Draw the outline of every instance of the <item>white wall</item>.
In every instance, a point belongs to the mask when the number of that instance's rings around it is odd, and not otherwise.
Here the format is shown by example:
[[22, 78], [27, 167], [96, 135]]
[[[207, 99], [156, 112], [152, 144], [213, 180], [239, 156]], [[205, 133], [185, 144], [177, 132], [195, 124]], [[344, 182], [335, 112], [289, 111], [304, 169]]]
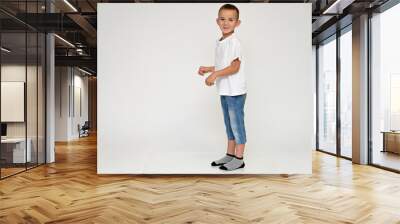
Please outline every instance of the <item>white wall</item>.
[[[225, 154], [226, 137], [219, 97], [214, 87], [205, 87], [203, 78], [196, 74], [199, 65], [213, 65], [215, 41], [221, 36], [215, 21], [220, 4], [149, 4], [98, 4], [98, 173], [222, 173], [219, 169], [210, 167], [210, 162]], [[232, 173], [311, 173], [311, 156], [313, 133], [313, 74], [311, 68], [311, 4], [247, 4], [235, 4], [239, 7], [242, 23], [237, 33], [242, 43], [248, 87], [248, 92], [245, 110], [245, 118], [248, 140], [245, 152], [246, 168]]]
[[[81, 72], [75, 68], [69, 67], [56, 67], [55, 94], [55, 141], [67, 141], [79, 138], [78, 127], [77, 129], [78, 124], [83, 125], [84, 122], [88, 120], [88, 78]], [[82, 108], [82, 112], [80, 115], [78, 108], [76, 108], [76, 104], [80, 105], [76, 96], [79, 89], [81, 90], [81, 97], [80, 97]]]
[[[75, 101], [74, 104], [74, 108], [71, 109], [76, 113], [72, 113], [71, 126], [73, 127], [71, 131], [73, 138], [77, 138], [79, 137], [79, 133], [77, 128], [78, 124], [83, 125], [85, 121], [88, 121], [88, 77], [86, 76], [82, 76], [83, 73], [82, 73], [77, 70], [75, 70], [74, 81], [73, 86], [74, 84], [74, 93], [75, 95], [73, 97]], [[81, 111], [80, 113], [79, 107], [80, 107]], [[78, 92], [79, 90], [80, 92], [79, 94]], [[75, 73], [78, 72], [78, 74]], [[80, 97], [79, 96], [80, 93]]]
[[69, 92], [68, 88], [69, 82], [68, 67], [56, 67], [55, 70], [55, 141], [68, 141], [68, 122], [67, 122], [69, 114], [69, 102], [68, 104], [69, 97], [68, 92]]

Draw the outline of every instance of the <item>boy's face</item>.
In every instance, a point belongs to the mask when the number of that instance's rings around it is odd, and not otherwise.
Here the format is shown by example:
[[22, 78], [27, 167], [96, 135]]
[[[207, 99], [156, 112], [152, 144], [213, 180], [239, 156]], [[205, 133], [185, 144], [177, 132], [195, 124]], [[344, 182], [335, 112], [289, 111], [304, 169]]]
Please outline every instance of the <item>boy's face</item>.
[[221, 30], [223, 34], [227, 34], [233, 32], [235, 28], [239, 26], [241, 21], [239, 19], [238, 21], [238, 16], [235, 10], [230, 10], [224, 9], [219, 12], [218, 17], [216, 20], [217, 23]]

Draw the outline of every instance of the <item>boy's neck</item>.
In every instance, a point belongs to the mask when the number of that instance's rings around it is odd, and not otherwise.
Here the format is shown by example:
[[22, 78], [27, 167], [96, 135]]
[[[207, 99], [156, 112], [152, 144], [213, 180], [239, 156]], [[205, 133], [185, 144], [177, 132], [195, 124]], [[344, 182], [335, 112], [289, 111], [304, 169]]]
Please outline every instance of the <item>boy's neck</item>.
[[222, 37], [221, 40], [222, 40], [228, 37], [234, 33], [234, 31], [232, 31], [232, 32], [224, 34], [224, 32]]

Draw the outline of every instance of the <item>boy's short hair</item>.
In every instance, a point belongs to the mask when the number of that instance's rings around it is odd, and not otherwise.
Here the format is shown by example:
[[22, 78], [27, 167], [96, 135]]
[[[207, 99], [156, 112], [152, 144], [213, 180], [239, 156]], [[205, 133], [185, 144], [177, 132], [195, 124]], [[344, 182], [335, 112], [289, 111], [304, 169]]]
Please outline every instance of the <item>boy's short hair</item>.
[[225, 5], [221, 6], [218, 12], [219, 13], [223, 10], [235, 10], [237, 14], [237, 19], [239, 19], [239, 9], [235, 6], [231, 4], [223, 4]]

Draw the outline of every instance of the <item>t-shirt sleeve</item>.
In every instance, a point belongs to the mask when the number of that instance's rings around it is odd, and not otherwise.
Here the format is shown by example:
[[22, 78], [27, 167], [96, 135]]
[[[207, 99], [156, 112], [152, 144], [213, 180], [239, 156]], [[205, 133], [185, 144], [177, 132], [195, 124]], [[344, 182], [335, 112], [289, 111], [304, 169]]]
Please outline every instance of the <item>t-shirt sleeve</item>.
[[241, 45], [239, 41], [237, 40], [236, 40], [232, 42], [232, 54], [231, 54], [232, 56], [230, 61], [232, 62], [233, 61], [236, 59], [240, 59], [238, 60], [242, 61], [242, 54]]

